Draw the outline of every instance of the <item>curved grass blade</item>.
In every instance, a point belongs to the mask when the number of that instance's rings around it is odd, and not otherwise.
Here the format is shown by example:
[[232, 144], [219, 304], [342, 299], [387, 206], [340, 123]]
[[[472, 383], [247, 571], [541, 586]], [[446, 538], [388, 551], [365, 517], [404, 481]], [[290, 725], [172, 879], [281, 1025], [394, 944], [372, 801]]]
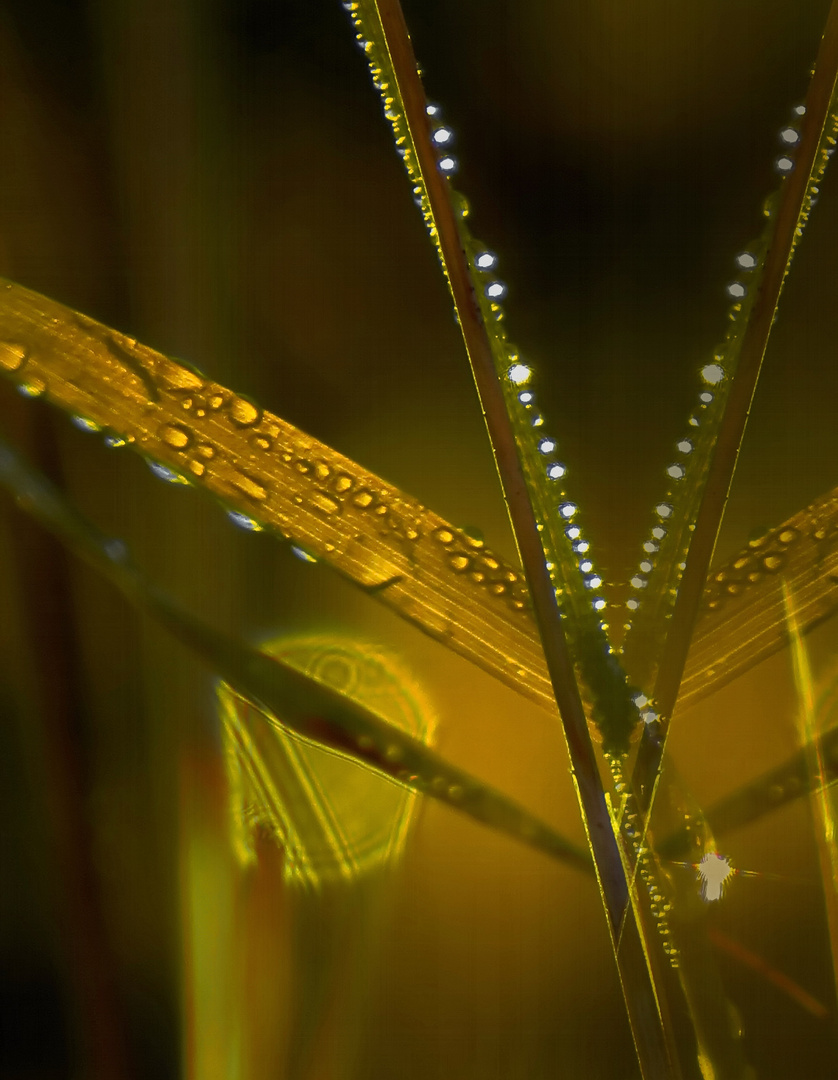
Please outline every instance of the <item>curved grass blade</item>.
[[[72, 414], [83, 416], [148, 458], [163, 463], [251, 523], [257, 520], [330, 566], [418, 628], [554, 715], [555, 704], [523, 575], [499, 555], [374, 474], [266, 410], [260, 410], [221, 385], [198, 376], [187, 367], [81, 314], [20, 286], [5, 281], [0, 284], [0, 370], [17, 383]], [[788, 643], [775, 571], [781, 569], [796, 591], [799, 627], [805, 632], [838, 610], [838, 492], [837, 488], [744, 549], [709, 579], [678, 702], [679, 714]], [[236, 463], [248, 474], [257, 460], [266, 497], [257, 509]]]
[[775, 528], [750, 541], [738, 554], [713, 572], [705, 587], [699, 617], [675, 711], [678, 716], [789, 643], [782, 587], [783, 580], [794, 590], [797, 627], [805, 634], [833, 615], [838, 608], [838, 489], [834, 489]]
[[382, 720], [377, 714], [265, 652], [236, 640], [208, 626], [149, 583], [129, 559], [123, 543], [103, 537], [48, 481], [28, 465], [9, 447], [0, 442], [0, 482], [12, 492], [20, 506], [37, 519], [90, 565], [107, 576], [134, 605], [150, 614], [184, 644], [193, 649], [216, 674], [268, 715], [282, 718], [282, 723], [303, 739], [328, 748], [411, 789], [428, 795], [472, 818], [564, 862], [583, 868], [591, 864], [588, 855], [507, 797], [441, 758], [421, 742]]

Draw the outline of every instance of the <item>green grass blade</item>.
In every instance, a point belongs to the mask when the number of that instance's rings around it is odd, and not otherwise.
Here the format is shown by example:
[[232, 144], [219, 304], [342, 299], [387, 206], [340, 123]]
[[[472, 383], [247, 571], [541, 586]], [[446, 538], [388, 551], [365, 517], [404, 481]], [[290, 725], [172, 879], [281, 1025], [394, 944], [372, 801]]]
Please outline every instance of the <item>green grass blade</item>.
[[0, 482], [13, 493], [19, 505], [37, 519], [90, 565], [107, 576], [135, 605], [150, 614], [183, 643], [195, 651], [210, 668], [241, 695], [256, 703], [266, 717], [277, 717], [299, 737], [324, 746], [411, 789], [426, 794], [472, 818], [564, 862], [583, 868], [589, 865], [588, 855], [507, 797], [441, 758], [420, 741], [382, 720], [376, 713], [295, 669], [269, 653], [240, 642], [202, 622], [148, 582], [130, 561], [122, 542], [106, 539], [62, 497], [58, 491], [7, 445], [0, 443]]

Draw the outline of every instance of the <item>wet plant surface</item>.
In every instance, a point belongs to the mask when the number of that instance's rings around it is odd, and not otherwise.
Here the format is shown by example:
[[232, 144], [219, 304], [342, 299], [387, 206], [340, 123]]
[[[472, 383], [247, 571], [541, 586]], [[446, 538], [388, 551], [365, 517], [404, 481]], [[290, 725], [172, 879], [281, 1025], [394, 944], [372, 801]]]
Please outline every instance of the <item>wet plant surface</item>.
[[[2, 431], [104, 535], [125, 541], [102, 558], [133, 565], [189, 612], [230, 636], [203, 660], [165, 633], [141, 588], [140, 614], [4, 499], [2, 633], [9, 893], [2, 926], [11, 1016], [27, 1016], [40, 1001], [52, 1035], [36, 1040], [17, 1024], [12, 1059], [52, 1075], [71, 1059], [113, 1075], [207, 1074], [243, 1046], [225, 1076], [631, 1076], [639, 1069], [594, 876], [532, 848], [539, 827], [587, 848], [538, 633], [444, 281], [344, 10], [251, 5], [93, 9], [36, 20], [12, 3], [4, 11], [2, 274], [67, 308], [12, 288], [2, 316], [1, 368], [32, 396], [63, 404], [78, 422], [2, 386]], [[655, 696], [648, 652], [665, 638], [665, 610], [643, 623], [644, 603], [680, 559], [673, 531], [710, 416], [729, 384], [726, 311], [753, 301], [764, 257], [762, 206], [798, 152], [799, 112], [828, 6], [627, 12], [605, 2], [571, 14], [523, 4], [490, 12], [466, 3], [405, 10], [432, 103], [433, 152], [456, 159], [455, 190], [467, 193], [484, 324], [509, 330], [502, 376], [519, 446], [526, 426], [559, 544], [572, 650], [606, 791], [629, 872], [643, 823], [622, 797]], [[697, 1075], [695, 1038], [719, 1076], [827, 1076], [834, 1056], [835, 979], [829, 930], [831, 792], [804, 798], [817, 775], [833, 779], [832, 502], [788, 520], [834, 486], [833, 185], [828, 173], [782, 297], [686, 671], [684, 707], [675, 710], [649, 850], [638, 857], [636, 915], [684, 1075]], [[375, 871], [354, 869], [337, 818], [317, 833], [345, 881], [308, 892], [289, 882], [292, 832], [246, 767], [239, 807], [247, 869], [235, 859], [213, 680], [232, 643], [318, 641], [336, 693], [389, 649], [406, 695], [432, 717], [436, 774], [393, 734], [377, 748], [351, 708], [343, 719], [365, 761], [422, 790], [410, 804], [413, 827]], [[226, 721], [244, 748], [234, 760], [280, 770], [277, 741], [260, 741], [259, 712]], [[638, 626], [626, 682], [596, 643], [604, 619], [619, 649], [625, 621]], [[474, 780], [530, 814], [502, 831], [497, 803], [470, 821]], [[443, 761], [466, 775], [433, 787]], [[96, 545], [80, 524], [74, 549], [84, 556]], [[630, 717], [627, 748], [607, 719]], [[308, 733], [347, 751], [333, 728]], [[345, 761], [348, 776], [388, 785]]]

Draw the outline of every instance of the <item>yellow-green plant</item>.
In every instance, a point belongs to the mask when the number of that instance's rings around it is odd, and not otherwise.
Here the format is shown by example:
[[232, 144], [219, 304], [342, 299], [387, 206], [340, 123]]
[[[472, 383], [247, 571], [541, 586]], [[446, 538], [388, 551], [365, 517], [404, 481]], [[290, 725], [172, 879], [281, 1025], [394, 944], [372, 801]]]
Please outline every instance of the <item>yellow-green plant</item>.
[[[828, 792], [835, 739], [821, 734], [800, 638], [834, 606], [834, 500], [831, 495], [759, 538], [706, 579], [765, 348], [792, 252], [811, 208], [834, 140], [838, 29], [829, 21], [806, 102], [781, 130], [780, 193], [766, 205], [764, 233], [737, 257], [737, 278], [729, 287], [731, 325], [721, 348], [695, 366], [699, 397], [666, 475], [638, 569], [611, 593], [597, 569], [573, 477], [538, 405], [547, 374], [520, 354], [505, 332], [504, 285], [495, 275], [495, 256], [471, 237], [467, 204], [451, 185], [453, 131], [426, 102], [398, 3], [368, 0], [347, 6], [445, 272], [476, 382], [518, 547], [520, 568], [490, 549], [472, 528], [457, 527], [386, 482], [219, 382], [31, 291], [6, 282], [0, 321], [0, 365], [29, 397], [44, 396], [75, 414], [78, 425], [139, 450], [163, 479], [208, 489], [246, 530], [278, 533], [306, 560], [320, 560], [435, 640], [561, 718], [590, 854], [486, 783], [386, 723], [387, 718], [305, 678], [279, 659], [209, 627], [154, 586], [8, 447], [0, 460], [0, 475], [24, 505], [193, 650], [236, 691], [295, 730], [584, 871], [595, 871], [639, 1069], [644, 1076], [753, 1076], [735, 1005], [719, 974], [716, 951], [758, 970], [820, 1017], [825, 1007], [711, 924], [734, 868], [715, 846], [725, 828], [764, 817], [768, 790], [772, 807], [813, 792], [830, 933], [835, 918], [834, 841]], [[714, 810], [703, 813], [671, 765], [661, 770], [675, 706], [694, 703], [785, 644], [793, 638], [802, 712], [800, 753]], [[242, 1006], [231, 1031], [188, 1056], [196, 1075], [244, 1068], [235, 1053], [248, 1019]], [[223, 857], [199, 846], [185, 874], [194, 920], [215, 877], [221, 892], [230, 887]], [[193, 991], [207, 1009], [194, 1035], [207, 1034], [224, 1009], [206, 994], [207, 968], [192, 971]], [[499, 1076], [538, 1075], [550, 1066], [525, 1050], [505, 1063]], [[198, 950], [219, 932], [240, 943], [242, 931], [208, 919], [195, 936]], [[232, 979], [238, 953], [230, 950], [218, 970]], [[702, 598], [707, 611], [693, 634]], [[218, 910], [234, 917], [237, 900]], [[373, 1066], [384, 1075], [386, 1053]], [[653, 409], [641, 421], [654, 426]]]

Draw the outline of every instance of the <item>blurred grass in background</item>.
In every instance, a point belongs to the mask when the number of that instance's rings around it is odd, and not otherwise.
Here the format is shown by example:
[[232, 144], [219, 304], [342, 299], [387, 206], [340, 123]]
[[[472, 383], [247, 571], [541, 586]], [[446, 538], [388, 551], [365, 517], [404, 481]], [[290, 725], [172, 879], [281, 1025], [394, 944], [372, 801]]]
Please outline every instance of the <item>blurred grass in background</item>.
[[[347, 21], [336, 0], [31, 0], [0, 3], [0, 273], [193, 363], [414, 494], [459, 525], [480, 527], [492, 547], [514, 553], [485, 435], [443, 282]], [[627, 576], [672, 443], [682, 433], [698, 365], [721, 337], [733, 257], [759, 229], [761, 201], [775, 188], [776, 133], [803, 94], [828, 4], [714, 0], [699, 7], [597, 0], [584, 4], [433, 2], [405, 4], [427, 87], [458, 134], [459, 186], [472, 200], [476, 233], [500, 254], [513, 336], [539, 373], [543, 410], [569, 464], [600, 560], [617, 582]], [[0, 773], [2, 836], [0, 936], [3, 1077], [168, 1077], [182, 1072], [182, 850], [206, 829], [219, 888], [206, 887], [206, 926], [240, 900], [249, 923], [224, 941], [245, 967], [217, 992], [242, 1005], [251, 990], [265, 1064], [273, 1053], [269, 999], [281, 1014], [291, 999], [288, 896], [269, 845], [244, 900], [230, 899], [222, 851], [223, 793], [211, 675], [3, 501], [0, 505]], [[394, 889], [395, 914], [375, 966], [357, 1076], [406, 1080], [631, 1075], [633, 1054], [593, 885], [435, 806], [426, 806]], [[306, 566], [269, 537], [240, 533], [202, 496], [159, 483], [138, 458], [117, 451], [1, 385], [0, 422], [100, 527], [125, 539], [140, 565], [199, 614], [251, 639], [285, 632], [354, 635], [396, 648], [438, 705], [440, 750], [577, 838], [582, 837], [560, 735], [546, 717], [317, 566]], [[719, 554], [733, 552], [756, 526], [775, 524], [836, 483], [834, 320], [836, 181], [829, 175], [783, 299]], [[738, 967], [729, 975], [760, 1077], [829, 1077], [835, 1015], [816, 886], [743, 879], [732, 890], [719, 922], [830, 1005], [832, 1020], [818, 1022]], [[673, 753], [699, 800], [706, 803], [785, 757], [795, 747], [794, 692], [788, 657], [777, 657], [689, 716], [673, 734]], [[808, 809], [798, 804], [735, 837], [734, 864], [817, 880]], [[828, 625], [811, 642], [816, 671], [829, 668], [835, 633]]]

